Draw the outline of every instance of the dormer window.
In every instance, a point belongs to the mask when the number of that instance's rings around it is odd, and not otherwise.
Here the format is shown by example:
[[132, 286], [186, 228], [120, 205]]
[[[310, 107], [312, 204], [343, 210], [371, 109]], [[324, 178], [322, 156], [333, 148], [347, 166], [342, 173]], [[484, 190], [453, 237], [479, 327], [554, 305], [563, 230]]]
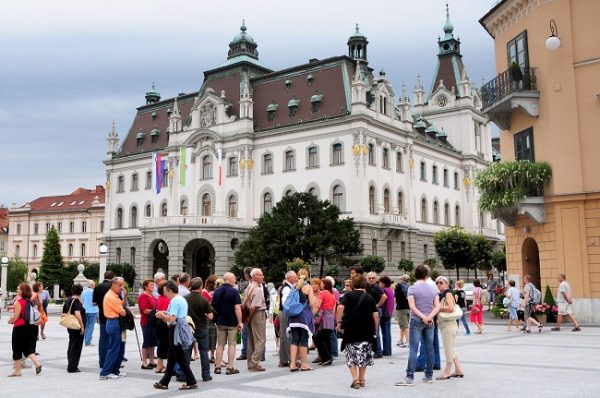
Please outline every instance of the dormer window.
[[276, 115], [277, 110], [278, 108], [278, 104], [272, 103], [267, 106], [268, 119], [269, 121], [273, 121]]
[[296, 116], [296, 115], [300, 100], [298, 99], [293, 99], [288, 102], [289, 114], [290, 117]]
[[323, 96], [324, 95], [313, 95], [311, 98], [312, 113], [313, 112], [318, 112], [319, 110], [320, 104], [322, 100]]
[[144, 132], [140, 130], [140, 132], [138, 132], [136, 136], [136, 140], [137, 146], [142, 146], [144, 140], [145, 134]]
[[314, 78], [312, 74], [309, 74], [306, 79], [307, 79], [307, 85], [310, 86], [312, 85]]
[[290, 88], [292, 84], [292, 80], [291, 79], [287, 79], [284, 84], [285, 84], [286, 89], [289, 89]]
[[150, 136], [151, 134], [151, 142], [154, 143], [152, 144], [157, 143], [160, 132], [161, 131], [156, 128], [155, 128], [151, 131]]
[[152, 120], [155, 120], [157, 117], [157, 112], [153, 111], [155, 112], [152, 112], [151, 117], [152, 115]]
[[170, 116], [172, 112], [172, 109], [170, 108], [167, 109], [167, 114]]

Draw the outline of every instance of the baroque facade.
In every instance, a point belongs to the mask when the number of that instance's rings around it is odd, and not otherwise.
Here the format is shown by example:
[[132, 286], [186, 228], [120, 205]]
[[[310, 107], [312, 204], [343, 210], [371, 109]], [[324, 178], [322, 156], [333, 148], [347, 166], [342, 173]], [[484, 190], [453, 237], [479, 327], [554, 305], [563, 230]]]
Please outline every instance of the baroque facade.
[[487, 119], [482, 115], [480, 94], [469, 79], [461, 61], [460, 45], [448, 16], [444, 36], [439, 42], [438, 64], [432, 89], [426, 92], [419, 78], [410, 103], [405, 87], [398, 99], [385, 73], [374, 74], [367, 59], [368, 39], [357, 29], [349, 38], [347, 55], [318, 60], [274, 72], [260, 62], [255, 41], [248, 33], [245, 24], [229, 45], [228, 59], [220, 66], [205, 72], [200, 90], [163, 101], [154, 86], [146, 95], [146, 104], [138, 108], [132, 126], [121, 144], [114, 126], [108, 137], [107, 178], [106, 239], [109, 249], [109, 261], [136, 263], [141, 280], [161, 268], [168, 273], [184, 271], [203, 277], [215, 272], [222, 275], [234, 262], [234, 250], [263, 212], [268, 212], [283, 196], [296, 191], [310, 192], [337, 205], [345, 216], [355, 219], [366, 253], [385, 256], [392, 275], [400, 258], [409, 258], [417, 262], [434, 257], [433, 233], [449, 225], [459, 225], [472, 232], [481, 233], [494, 240], [503, 240], [503, 235], [489, 215], [478, 211], [478, 193], [472, 182], [476, 173], [492, 161], [491, 137]]

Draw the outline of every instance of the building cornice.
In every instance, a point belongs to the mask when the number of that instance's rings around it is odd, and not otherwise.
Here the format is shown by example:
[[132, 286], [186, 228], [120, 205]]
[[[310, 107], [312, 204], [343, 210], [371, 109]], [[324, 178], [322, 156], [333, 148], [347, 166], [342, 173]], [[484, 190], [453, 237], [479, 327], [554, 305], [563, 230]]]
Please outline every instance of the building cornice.
[[524, 18], [535, 10], [540, 6], [555, 1], [553, 0], [503, 0], [495, 6], [479, 20], [480, 23], [493, 39], [507, 30], [513, 25]]

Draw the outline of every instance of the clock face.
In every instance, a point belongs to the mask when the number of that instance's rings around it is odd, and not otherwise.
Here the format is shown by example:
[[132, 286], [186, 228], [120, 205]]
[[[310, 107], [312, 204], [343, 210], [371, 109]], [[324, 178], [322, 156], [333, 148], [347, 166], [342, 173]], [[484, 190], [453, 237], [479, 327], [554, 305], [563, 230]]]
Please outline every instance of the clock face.
[[447, 100], [446, 96], [441, 95], [443, 96], [438, 97], [438, 101], [437, 101], [439, 106], [442, 107], [446, 106], [447, 104]]
[[162, 253], [166, 253], [167, 251], [167, 246], [164, 242], [160, 242], [158, 248], [159, 252]]

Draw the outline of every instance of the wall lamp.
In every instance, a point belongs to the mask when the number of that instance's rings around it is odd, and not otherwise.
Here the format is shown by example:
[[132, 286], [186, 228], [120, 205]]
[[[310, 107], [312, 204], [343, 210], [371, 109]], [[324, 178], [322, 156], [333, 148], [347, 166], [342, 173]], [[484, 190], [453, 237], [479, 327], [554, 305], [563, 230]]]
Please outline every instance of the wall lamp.
[[561, 43], [559, 38], [557, 35], [557, 28], [556, 23], [554, 19], [550, 19], [550, 28], [551, 34], [548, 38], [545, 43], [545, 45], [547, 49], [552, 51], [557, 50], [560, 46]]

